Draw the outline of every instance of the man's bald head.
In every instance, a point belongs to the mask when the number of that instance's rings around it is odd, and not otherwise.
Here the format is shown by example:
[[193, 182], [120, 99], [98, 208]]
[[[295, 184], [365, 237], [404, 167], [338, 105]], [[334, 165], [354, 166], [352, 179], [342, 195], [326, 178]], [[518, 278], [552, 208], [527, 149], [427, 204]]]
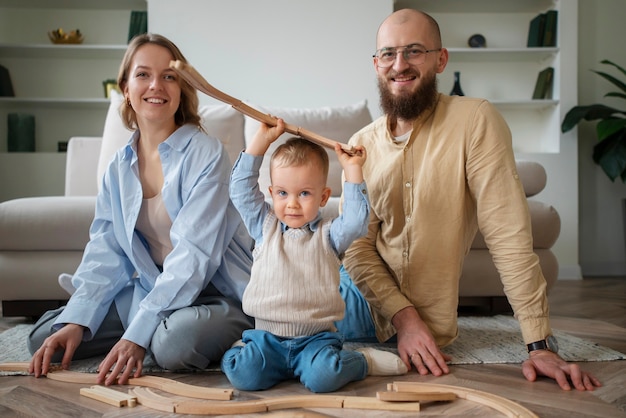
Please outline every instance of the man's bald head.
[[429, 36], [434, 45], [433, 48], [438, 48], [442, 47], [440, 29], [436, 20], [426, 13], [413, 9], [400, 9], [389, 16], [383, 21], [379, 27], [377, 34], [377, 48], [380, 48], [381, 35], [385, 34], [390, 28], [405, 25], [426, 26]]

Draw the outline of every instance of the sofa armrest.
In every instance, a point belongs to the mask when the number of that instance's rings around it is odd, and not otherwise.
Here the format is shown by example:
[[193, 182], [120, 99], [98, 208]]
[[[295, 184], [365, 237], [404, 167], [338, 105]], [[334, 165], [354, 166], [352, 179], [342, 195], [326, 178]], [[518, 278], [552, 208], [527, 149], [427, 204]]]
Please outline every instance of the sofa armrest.
[[71, 137], [68, 143], [66, 161], [65, 184], [65, 196], [96, 196], [98, 191], [97, 182], [97, 170], [102, 141], [102, 137]]
[[49, 196], [47, 197], [31, 197], [10, 200], [0, 203], [0, 251], [63, 251], [76, 250], [83, 251], [89, 239], [89, 229], [94, 217], [96, 196], [75, 196], [71, 197], [61, 196]]

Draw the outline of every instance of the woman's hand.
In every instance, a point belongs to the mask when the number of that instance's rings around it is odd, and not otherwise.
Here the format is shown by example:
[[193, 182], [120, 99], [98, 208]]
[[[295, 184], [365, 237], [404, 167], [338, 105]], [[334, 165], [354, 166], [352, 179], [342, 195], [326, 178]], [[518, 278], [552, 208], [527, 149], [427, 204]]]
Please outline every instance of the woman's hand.
[[134, 369], [133, 377], [138, 378], [142, 373], [143, 361], [146, 349], [128, 340], [120, 339], [113, 347], [99, 366], [99, 372], [97, 380], [97, 384], [104, 384], [108, 386], [114, 384], [126, 384]]
[[63, 369], [68, 369], [75, 351], [82, 341], [84, 331], [82, 326], [75, 324], [66, 324], [65, 326], [45, 339], [41, 347], [34, 353], [29, 365], [29, 373], [34, 373], [35, 377], [39, 377], [48, 373], [52, 357], [57, 350], [64, 349], [64, 353], [61, 364]]

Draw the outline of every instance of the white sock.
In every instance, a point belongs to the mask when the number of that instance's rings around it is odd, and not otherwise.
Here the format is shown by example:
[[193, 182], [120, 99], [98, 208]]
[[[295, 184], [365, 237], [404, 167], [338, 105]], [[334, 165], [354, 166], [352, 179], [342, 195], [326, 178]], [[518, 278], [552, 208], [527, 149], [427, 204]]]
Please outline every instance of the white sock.
[[240, 339], [236, 341], [231, 345], [231, 348], [238, 347], [244, 347], [246, 344], [242, 342], [242, 339]]
[[368, 367], [368, 375], [375, 376], [386, 376], [407, 374], [408, 370], [406, 366], [399, 356], [393, 353], [387, 351], [379, 350], [369, 347], [356, 349], [356, 350], [364, 355], [367, 361]]
[[58, 282], [61, 287], [70, 295], [71, 295], [75, 292], [75, 288], [73, 286], [71, 282], [72, 278], [72, 275], [64, 273], [61, 273], [58, 278]]

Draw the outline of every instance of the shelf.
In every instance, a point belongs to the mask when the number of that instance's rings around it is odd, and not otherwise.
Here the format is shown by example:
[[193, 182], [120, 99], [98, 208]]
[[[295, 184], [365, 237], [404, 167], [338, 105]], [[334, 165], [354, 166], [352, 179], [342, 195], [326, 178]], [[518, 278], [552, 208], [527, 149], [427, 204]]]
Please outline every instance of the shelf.
[[468, 62], [517, 62], [521, 61], [534, 62], [539, 62], [554, 57], [559, 52], [559, 48], [555, 47], [545, 47], [527, 48], [447, 48], [450, 56], [450, 60]]
[[26, 58], [76, 58], [87, 59], [96, 58], [101, 59], [112, 58], [121, 59], [127, 48], [127, 45], [82, 44], [76, 45], [35, 44], [0, 44], [0, 55], [5, 57]]
[[[68, 154], [65, 152], [49, 152], [45, 151], [23, 152], [14, 152], [0, 151], [0, 155], [7, 155], [14, 156], [18, 158], [30, 157], [35, 156], [44, 156], [41, 158], [47, 158], [46, 156], [56, 156], [58, 155], [65, 156]], [[50, 157], [55, 158], [57, 157]]]
[[547, 10], [555, 7], [555, 0], [538, 0], [512, 1], [474, 0], [470, 1], [464, 0], [395, 0], [394, 9], [397, 10], [403, 8], [415, 8], [416, 3], [420, 10], [424, 10], [430, 13], [446, 13], [452, 11], [455, 13], [511, 13], [534, 12], [538, 10]]
[[518, 109], [531, 109], [540, 110], [548, 108], [557, 106], [560, 102], [557, 100], [546, 99], [544, 100], [529, 100], [517, 101], [495, 100], [489, 100], [492, 104], [501, 109], [509, 109], [513, 110]]
[[19, 106], [32, 107], [65, 108], [70, 108], [74, 107], [83, 109], [87, 108], [96, 109], [106, 109], [110, 103], [110, 99], [104, 98], [32, 98], [10, 97], [0, 97], [0, 108], [7, 108]]
[[62, 1], [42, 0], [0, 0], [0, 7], [14, 8], [65, 9], [83, 9], [104, 10], [113, 9], [136, 10], [147, 10], [147, 0], [66, 0]]

